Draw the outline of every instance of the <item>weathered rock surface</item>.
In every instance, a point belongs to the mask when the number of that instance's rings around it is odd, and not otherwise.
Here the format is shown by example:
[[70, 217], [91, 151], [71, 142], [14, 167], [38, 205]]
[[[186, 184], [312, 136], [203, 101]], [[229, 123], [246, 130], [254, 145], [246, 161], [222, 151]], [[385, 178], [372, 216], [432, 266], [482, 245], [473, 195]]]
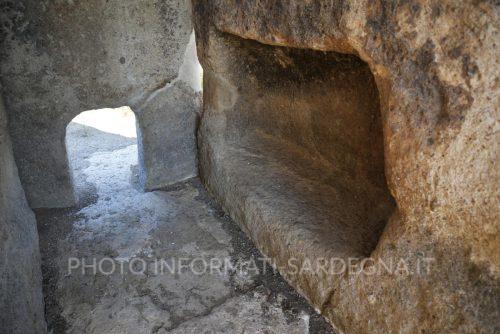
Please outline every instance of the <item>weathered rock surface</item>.
[[30, 333], [37, 334], [46, 332], [42, 291], [42, 280], [40, 268], [40, 259], [37, 228], [34, 215], [28, 206], [19, 178], [13, 155], [9, 136], [7, 130], [6, 118], [1, 97], [0, 98], [0, 333], [19, 334]]
[[[184, 0], [154, 1], [105, 0], [77, 1], [1, 0], [0, 5], [1, 30], [0, 39], [1, 79], [5, 88], [5, 100], [16, 159], [22, 183], [31, 207], [64, 207], [74, 204], [73, 190], [69, 173], [64, 139], [67, 124], [78, 114], [87, 110], [128, 105], [136, 112], [141, 136], [141, 169], [144, 188], [151, 189], [160, 187], [197, 175], [195, 133], [199, 101], [193, 88], [180, 71], [192, 30], [189, 2]], [[167, 88], [173, 82], [175, 87]]]
[[[193, 1], [199, 58], [204, 68], [204, 109], [199, 133], [200, 171], [205, 184], [266, 255], [274, 258], [283, 275], [342, 333], [497, 333], [500, 329], [500, 225], [498, 201], [499, 178], [496, 163], [498, 152], [498, 7], [489, 1], [232, 1]], [[369, 256], [377, 263], [397, 263], [402, 259], [409, 271], [375, 274], [326, 274], [319, 270], [296, 272], [288, 260], [300, 265], [319, 258], [362, 259]], [[429, 271], [417, 267], [429, 259]]]

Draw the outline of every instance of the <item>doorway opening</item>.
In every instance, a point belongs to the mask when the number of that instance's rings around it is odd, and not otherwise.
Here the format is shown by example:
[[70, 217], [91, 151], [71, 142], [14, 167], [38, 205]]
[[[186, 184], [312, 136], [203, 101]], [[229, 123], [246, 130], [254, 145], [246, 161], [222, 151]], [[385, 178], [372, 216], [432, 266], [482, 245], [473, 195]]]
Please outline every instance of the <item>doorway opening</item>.
[[[68, 125], [66, 131], [66, 142], [68, 158], [76, 200], [80, 203], [96, 193], [95, 184], [104, 184], [124, 176], [119, 173], [129, 173], [131, 166], [136, 166], [138, 157], [137, 148], [136, 120], [134, 112], [127, 106], [121, 108], [92, 110], [83, 112], [76, 116]], [[118, 168], [113, 171], [113, 166]], [[115, 159], [110, 160], [111, 156]]]

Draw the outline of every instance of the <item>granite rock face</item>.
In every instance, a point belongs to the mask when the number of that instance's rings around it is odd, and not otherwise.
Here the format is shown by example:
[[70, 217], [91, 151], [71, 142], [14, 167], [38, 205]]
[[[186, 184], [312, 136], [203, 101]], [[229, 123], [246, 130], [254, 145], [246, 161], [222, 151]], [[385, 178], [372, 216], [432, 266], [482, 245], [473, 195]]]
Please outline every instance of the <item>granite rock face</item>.
[[[499, 8], [490, 1], [263, 1], [197, 0], [192, 2], [199, 58], [204, 70], [204, 107], [198, 139], [201, 176], [205, 184], [266, 255], [272, 258], [284, 277], [302, 293], [342, 333], [497, 333], [500, 329], [500, 242], [498, 157], [498, 48]], [[316, 259], [338, 259], [325, 270], [295, 270]], [[337, 264], [351, 260], [364, 270], [337, 270]], [[383, 263], [401, 265], [373, 273]]]
[[37, 334], [46, 332], [46, 325], [44, 317], [44, 310], [38, 236], [35, 218], [27, 203], [18, 175], [17, 168], [15, 164], [10, 140], [7, 130], [6, 118], [1, 97], [0, 98], [0, 255], [0, 333], [18, 334], [31, 333]]
[[[66, 125], [78, 114], [87, 110], [128, 105], [136, 112], [141, 140], [148, 143], [141, 143], [140, 161], [143, 185], [147, 189], [158, 188], [196, 175], [197, 171], [195, 134], [199, 103], [199, 99], [189, 82], [194, 80], [179, 72], [183, 63], [192, 62], [184, 56], [194, 56], [186, 50], [192, 31], [190, 3], [186, 0], [152, 1], [94, 0], [90, 1], [2, 0], [0, 6], [1, 79], [4, 85], [4, 95], [16, 160], [29, 203], [33, 207], [63, 207], [73, 205], [74, 199], [65, 145]], [[174, 82], [183, 89], [168, 87]], [[161, 123], [151, 127], [144, 124], [156, 124], [161, 119]], [[172, 139], [172, 135], [182, 137]]]

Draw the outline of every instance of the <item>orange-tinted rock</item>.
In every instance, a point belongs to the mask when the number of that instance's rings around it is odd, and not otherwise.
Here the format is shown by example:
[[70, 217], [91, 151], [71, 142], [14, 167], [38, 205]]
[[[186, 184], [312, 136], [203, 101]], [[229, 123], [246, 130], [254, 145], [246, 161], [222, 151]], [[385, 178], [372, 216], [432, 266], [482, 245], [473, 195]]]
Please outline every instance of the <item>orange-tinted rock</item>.
[[[498, 8], [490, 2], [461, 1], [232, 1], [193, 1], [199, 58], [204, 68], [204, 112], [199, 133], [200, 171], [206, 185], [266, 255], [273, 258], [283, 274], [342, 333], [494, 333], [500, 331], [500, 257], [497, 154], [498, 150]], [[379, 264], [402, 263], [397, 270], [372, 275], [334, 274], [315, 271], [293, 272], [289, 259], [297, 259], [299, 264], [322, 257], [344, 259], [369, 257]]]

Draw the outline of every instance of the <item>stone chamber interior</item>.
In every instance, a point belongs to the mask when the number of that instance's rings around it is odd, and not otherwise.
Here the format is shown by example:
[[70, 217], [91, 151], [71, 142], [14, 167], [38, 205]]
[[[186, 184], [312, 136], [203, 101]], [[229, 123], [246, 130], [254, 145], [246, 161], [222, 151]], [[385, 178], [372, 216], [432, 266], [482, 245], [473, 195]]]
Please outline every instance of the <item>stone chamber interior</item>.
[[[410, 1], [102, 0], [91, 1], [0, 0], [0, 334], [245, 333], [333, 334], [348, 333], [500, 333], [500, 227], [498, 199], [498, 39], [500, 8], [491, 1], [414, 0]], [[131, 106], [125, 111], [95, 109]], [[122, 120], [109, 116], [118, 112]]]
[[[221, 107], [225, 128], [219, 135], [225, 146], [224, 155], [212, 154], [213, 164], [208, 167], [202, 157], [202, 178], [219, 199], [224, 190], [208, 173], [216, 169], [224, 179], [232, 197], [222, 200], [224, 207], [258, 244], [269, 246], [261, 250], [266, 256], [276, 257], [276, 247], [286, 246], [289, 258], [300, 256], [316, 258], [320, 255], [340, 257], [368, 257], [373, 250], [395, 205], [387, 187], [384, 171], [384, 148], [378, 90], [369, 67], [356, 56], [294, 48], [274, 47], [226, 35], [230, 53], [223, 81], [227, 81], [220, 92], [208, 92], [206, 104]], [[220, 223], [204, 213], [205, 208], [192, 193], [203, 193], [194, 182], [175, 191], [144, 193], [137, 186], [137, 138], [134, 113], [129, 107], [117, 109], [105, 109], [82, 112], [67, 127], [66, 143], [78, 205], [71, 210], [36, 210], [41, 235], [44, 281], [49, 327], [57, 332], [82, 329], [85, 323], [90, 323], [91, 332], [101, 324], [85, 312], [74, 312], [75, 308], [90, 303], [98, 308], [110, 308], [110, 329], [120, 320], [122, 330], [133, 328], [142, 330], [144, 323], [121, 302], [130, 286], [156, 298], [170, 308], [179, 301], [163, 299], [161, 291], [168, 290], [175, 294], [184, 294], [161, 284], [149, 290], [158, 277], [139, 280], [135, 277], [127, 277], [128, 283], [118, 283], [117, 277], [111, 276], [112, 287], [119, 292], [104, 303], [90, 301], [96, 297], [85, 297], [75, 284], [90, 284], [84, 274], [75, 276], [72, 282], [65, 280], [55, 285], [53, 278], [65, 274], [63, 265], [72, 255], [79, 254], [101, 258], [108, 253], [131, 259], [137, 256], [149, 262], [148, 251], [154, 256], [168, 252], [183, 253], [182, 243], [168, 251], [163, 244], [177, 244], [179, 238], [208, 238], [191, 225], [201, 217], [202, 224]], [[323, 280], [311, 276], [305, 284], [294, 284], [309, 298], [319, 293], [314, 284]], [[180, 319], [188, 318], [191, 312], [203, 314], [207, 307], [193, 308], [189, 306], [172, 313]], [[63, 229], [66, 241], [54, 245], [49, 241]], [[209, 294], [225, 296], [227, 292], [209, 287]], [[221, 80], [219, 76], [208, 70], [205, 80]], [[168, 279], [168, 284], [186, 283], [184, 278]], [[314, 326], [323, 328], [321, 332], [329, 333], [318, 318]], [[205, 120], [209, 126], [214, 119], [208, 111]], [[202, 154], [211, 141], [200, 142]], [[276, 240], [262, 241], [265, 235], [276, 236]], [[163, 324], [166, 331], [175, 328], [175, 324]], [[261, 314], [249, 318], [262, 323]], [[193, 220], [187, 212], [192, 210], [198, 215]], [[99, 282], [99, 286], [107, 291], [107, 283]], [[233, 90], [227, 82], [237, 82]], [[142, 307], [154, 308], [150, 301]], [[293, 323], [304, 331], [304, 324]], [[200, 140], [207, 129], [201, 128]], [[72, 297], [73, 293], [79, 296], [76, 302]], [[166, 308], [162, 317], [169, 317]]]
[[[223, 71], [204, 75], [209, 84], [218, 87], [210, 94], [205, 94], [206, 113], [201, 133], [202, 174], [210, 189], [223, 199], [226, 207], [246, 228], [247, 232], [265, 248], [263, 253], [272, 256], [279, 252], [272, 247], [289, 247], [288, 254], [333, 255], [340, 257], [368, 257], [374, 249], [388, 219], [395, 208], [395, 203], [388, 189], [384, 172], [384, 152], [383, 133], [378, 90], [369, 66], [354, 55], [266, 45], [224, 34], [223, 42], [228, 51], [224, 58], [232, 60], [224, 64], [217, 64]], [[264, 230], [270, 231], [278, 239], [263, 241]], [[223, 136], [212, 133], [214, 128], [225, 130]], [[314, 240], [312, 245], [304, 245], [301, 240]], [[219, 138], [218, 144], [208, 136]], [[216, 150], [221, 147], [226, 147], [222, 153]], [[233, 91], [229, 95], [223, 91]]]

